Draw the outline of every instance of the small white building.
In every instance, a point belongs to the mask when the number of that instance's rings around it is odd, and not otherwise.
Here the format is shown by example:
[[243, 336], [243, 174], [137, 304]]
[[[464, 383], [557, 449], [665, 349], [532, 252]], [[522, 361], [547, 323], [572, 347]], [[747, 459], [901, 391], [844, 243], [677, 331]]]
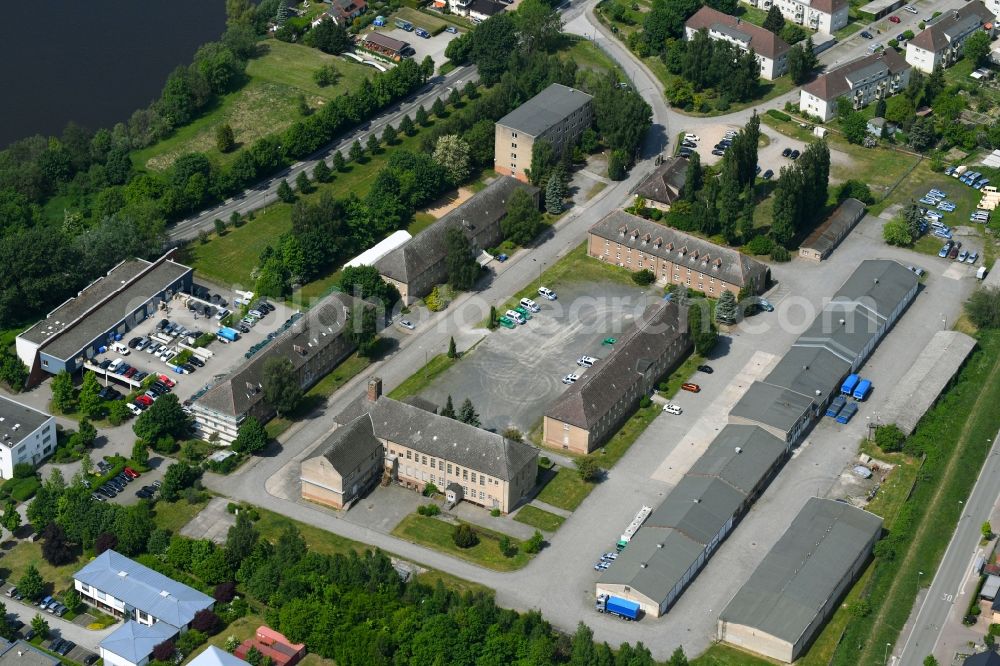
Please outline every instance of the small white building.
[[173, 638], [178, 634], [177, 628], [165, 623], [160, 622], [150, 625], [141, 624], [135, 621], [128, 621], [105, 638], [98, 646], [99, 653], [106, 666], [146, 666], [149, 662], [154, 649], [157, 645]]
[[13, 478], [13, 467], [21, 462], [35, 466], [52, 453], [56, 446], [56, 430], [54, 417], [10, 399], [0, 396], [0, 478], [5, 479]]
[[992, 38], [995, 34], [996, 14], [988, 9], [981, 0], [975, 0], [962, 7], [945, 13], [909, 41], [906, 48], [906, 61], [921, 72], [932, 73], [936, 67], [948, 68], [961, 57], [965, 40], [979, 30], [985, 30]]
[[760, 65], [760, 76], [767, 80], [774, 80], [787, 72], [787, 55], [790, 48], [781, 38], [765, 29], [706, 6], [698, 10], [685, 24], [685, 38], [690, 41], [699, 31], [704, 29], [712, 40], [723, 40], [736, 45], [744, 52], [752, 50]]
[[742, 0], [752, 6], [768, 11], [772, 5], [776, 5], [786, 20], [828, 34], [832, 33], [846, 26], [849, 20], [849, 3], [845, 0]]
[[800, 111], [814, 117], [818, 117], [824, 122], [831, 120], [837, 113], [838, 99], [845, 96], [851, 101], [853, 108], [860, 109], [877, 100], [888, 97], [905, 89], [909, 81], [911, 66], [891, 48], [850, 62], [819, 77], [800, 88]]

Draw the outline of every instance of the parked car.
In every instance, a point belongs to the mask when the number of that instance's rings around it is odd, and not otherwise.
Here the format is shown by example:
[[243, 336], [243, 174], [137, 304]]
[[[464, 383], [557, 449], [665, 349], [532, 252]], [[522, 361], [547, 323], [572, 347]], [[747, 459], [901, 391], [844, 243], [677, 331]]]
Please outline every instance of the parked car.
[[974, 252], [970, 252], [965, 260], [965, 263], [970, 264], [975, 264], [979, 257], [978, 252], [972, 251]]
[[869, 39], [869, 40], [873, 39], [873, 35], [867, 31], [862, 31], [859, 35], [865, 39]]
[[130, 467], [125, 467], [123, 471], [125, 474], [133, 479], [138, 478], [142, 475], [138, 472]]
[[770, 180], [773, 177], [774, 173], [771, 169], [767, 169], [762, 175], [762, 179], [766, 180]]
[[543, 286], [538, 288], [538, 294], [549, 300], [557, 300], [557, 294], [551, 290]]
[[569, 385], [573, 383], [579, 379], [579, 375], [575, 373], [568, 374], [562, 379], [562, 383]]
[[413, 330], [415, 329], [415, 325], [410, 321], [406, 319], [404, 319], [399, 322], [401, 326], [409, 330]]
[[782, 157], [788, 158], [791, 155], [792, 149], [787, 147], [781, 153]]
[[892, 15], [894, 16], [889, 16], [888, 19], [890, 22], [895, 23], [897, 24], [901, 22], [901, 20], [898, 16]]
[[670, 414], [677, 415], [682, 415], [682, 408], [675, 404], [669, 403], [663, 406], [662, 411]]
[[700, 371], [706, 374], [712, 374], [714, 371], [712, 367], [707, 365], [700, 365], [696, 368]]
[[790, 155], [790, 159], [795, 160], [801, 155], [800, 151], [798, 150], [793, 149]]
[[593, 357], [587, 356], [583, 356], [576, 361], [579, 366], [588, 368], [593, 366], [599, 359]]
[[176, 382], [168, 377], [167, 375], [163, 374], [159, 374], [157, 377], [158, 380], [164, 384], [169, 388], [173, 388], [176, 384]]
[[913, 14], [917, 14], [918, 12], [915, 8], [909, 5], [904, 5], [903, 10], [909, 13]]
[[505, 316], [501, 316], [498, 320], [498, 324], [504, 328], [513, 329], [517, 326], [514, 321], [509, 318]]
[[699, 393], [701, 389], [699, 385], [694, 383], [684, 383], [681, 385], [681, 389], [687, 391], [695, 393]]

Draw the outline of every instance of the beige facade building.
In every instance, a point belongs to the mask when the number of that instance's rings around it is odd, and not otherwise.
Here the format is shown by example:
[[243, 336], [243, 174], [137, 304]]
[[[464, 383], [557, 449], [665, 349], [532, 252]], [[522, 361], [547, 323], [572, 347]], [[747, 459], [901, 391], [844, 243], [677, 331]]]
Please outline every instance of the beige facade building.
[[710, 40], [725, 41], [735, 45], [743, 52], [753, 51], [760, 66], [760, 76], [767, 80], [773, 80], [786, 73], [788, 66], [788, 52], [790, 48], [786, 42], [770, 31], [707, 6], [698, 10], [685, 24], [685, 38], [690, 41], [700, 30], [705, 30]]
[[663, 211], [669, 211], [671, 207], [682, 195], [688, 164], [688, 160], [682, 157], [676, 156], [666, 158], [660, 166], [656, 169], [636, 188], [635, 193], [637, 197], [642, 197], [645, 201], [646, 207]]
[[726, 290], [738, 296], [742, 289], [751, 294], [757, 294], [764, 290], [769, 279], [769, 270], [767, 266], [733, 249], [716, 245], [710, 242], [617, 209], [599, 221], [589, 230], [588, 245], [588, 256], [634, 271], [651, 270], [659, 284], [672, 283], [699, 291], [710, 297], [718, 297]]
[[749, 5], [766, 11], [776, 4], [785, 19], [823, 33], [830, 34], [846, 26], [849, 20], [849, 3], [845, 0], [744, 0]]
[[906, 61], [919, 71], [930, 74], [938, 67], [948, 68], [963, 56], [963, 46], [966, 39], [982, 29], [992, 38], [995, 34], [997, 14], [988, 8], [979, 0], [975, 0], [962, 7], [945, 12], [908, 42], [906, 49]]
[[495, 126], [495, 172], [512, 176], [524, 182], [529, 181], [526, 171], [530, 169], [534, 143], [540, 140], [549, 141], [558, 156], [565, 147], [572, 145], [593, 121], [592, 96], [561, 84], [554, 83], [498, 121]]
[[434, 287], [448, 280], [446, 238], [449, 229], [456, 227], [464, 232], [476, 254], [500, 243], [503, 238], [501, 222], [506, 215], [509, 198], [517, 190], [526, 190], [538, 206], [539, 189], [510, 177], [502, 176], [478, 193], [409, 240], [376, 261], [374, 265], [384, 280], [396, 287], [400, 294], [403, 305], [407, 306], [430, 293]]
[[839, 98], [847, 98], [855, 109], [860, 109], [880, 99], [884, 99], [904, 90], [909, 82], [911, 67], [894, 49], [887, 49], [851, 62], [819, 76], [811, 82], [803, 86], [800, 92], [800, 111], [827, 122], [836, 116]]
[[611, 354], [586, 371], [580, 379], [570, 386], [543, 416], [543, 442], [548, 446], [587, 454], [598, 447], [633, 413], [641, 398], [649, 393], [661, 378], [687, 354], [691, 347], [685, 312], [677, 303], [661, 301], [649, 308], [634, 328], [624, 334], [613, 347]]
[[336, 419], [343, 425], [331, 434], [318, 449], [318, 455], [303, 461], [301, 469], [302, 498], [340, 509], [348, 507], [381, 478], [420, 492], [430, 484], [447, 495], [449, 502], [465, 501], [508, 514], [530, 491], [535, 483], [538, 453], [534, 447], [435, 413], [426, 409], [381, 395], [381, 380], [375, 378], [369, 381], [367, 394]]

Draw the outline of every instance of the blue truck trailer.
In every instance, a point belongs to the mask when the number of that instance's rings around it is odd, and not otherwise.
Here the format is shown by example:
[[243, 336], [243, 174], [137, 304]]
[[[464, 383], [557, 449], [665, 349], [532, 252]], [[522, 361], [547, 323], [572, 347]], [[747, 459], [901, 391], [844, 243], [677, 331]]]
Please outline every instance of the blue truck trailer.
[[595, 603], [595, 608], [598, 612], [616, 615], [626, 620], [631, 621], [637, 620], [639, 616], [640, 608], [639, 604], [634, 602], [610, 595], [600, 594]]
[[836, 418], [837, 423], [845, 424], [849, 422], [854, 415], [859, 411], [856, 403], [850, 401], [843, 409]]
[[850, 374], [844, 381], [841, 387], [841, 394], [848, 396], [850, 396], [859, 382], [860, 378], [857, 374]]
[[240, 338], [239, 332], [234, 329], [227, 327], [221, 327], [217, 332], [218, 337], [222, 338], [230, 342], [234, 342]]
[[844, 408], [847, 403], [846, 397], [842, 395], [837, 395], [828, 407], [825, 414], [827, 417], [836, 418], [842, 409]]
[[862, 379], [853, 390], [853, 396], [855, 400], [863, 401], [867, 398], [871, 390], [872, 386], [871, 382], [866, 379]]

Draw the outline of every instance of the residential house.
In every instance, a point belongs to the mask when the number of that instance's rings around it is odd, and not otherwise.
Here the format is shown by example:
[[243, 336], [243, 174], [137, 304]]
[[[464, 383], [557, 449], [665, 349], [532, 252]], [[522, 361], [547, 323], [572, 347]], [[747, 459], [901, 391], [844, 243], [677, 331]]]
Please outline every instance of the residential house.
[[538, 206], [540, 190], [510, 177], [501, 177], [406, 242], [373, 263], [383, 279], [398, 288], [403, 306], [407, 306], [430, 293], [435, 286], [448, 280], [446, 236], [451, 228], [458, 228], [467, 236], [475, 255], [499, 244], [503, 237], [501, 222], [506, 215], [509, 198], [516, 190], [525, 190]]
[[451, 490], [451, 501], [465, 501], [505, 513], [514, 509], [533, 487], [537, 470], [538, 451], [534, 447], [407, 403], [394, 400], [381, 394], [381, 379], [375, 378], [369, 381], [367, 393], [335, 419], [342, 425], [317, 448], [318, 455], [303, 461], [301, 469], [302, 495], [306, 499], [337, 508], [347, 507], [373, 478], [381, 477], [420, 492], [430, 483], [440, 490]]
[[458, 0], [455, 5], [461, 13], [469, 17], [475, 22], [480, 22], [485, 20], [506, 10], [507, 5], [497, 0], [475, 0], [467, 1], [463, 4]]
[[177, 628], [165, 622], [157, 622], [152, 625], [144, 624], [130, 619], [116, 629], [99, 643], [98, 648], [99, 655], [108, 666], [146, 666], [151, 660], [154, 648], [165, 641], [173, 639], [180, 633]]
[[361, 48], [379, 56], [384, 57], [394, 62], [400, 62], [412, 49], [407, 42], [396, 39], [380, 32], [372, 31], [362, 37], [359, 44]]
[[258, 627], [253, 637], [244, 640], [233, 653], [240, 659], [245, 659], [250, 649], [255, 648], [263, 656], [269, 658], [274, 666], [295, 666], [306, 654], [306, 646], [301, 643], [294, 643], [282, 634], [265, 625]]
[[948, 68], [963, 56], [962, 46], [968, 37], [981, 30], [985, 31], [991, 38], [995, 35], [996, 13], [989, 10], [981, 0], [974, 0], [962, 6], [945, 12], [907, 43], [906, 50], [906, 61], [919, 71], [926, 73], [932, 73], [936, 67]]
[[674, 284], [699, 291], [711, 297], [718, 297], [726, 290], [737, 296], [741, 293], [758, 294], [766, 288], [770, 278], [770, 272], [767, 266], [733, 249], [725, 247], [652, 221], [616, 209], [594, 224], [588, 232], [588, 255], [603, 261], [637, 272], [643, 270], [653, 271], [657, 283]]
[[685, 181], [688, 160], [679, 156], [674, 156], [666, 159], [635, 189], [635, 196], [644, 198], [646, 207], [663, 211], [669, 211], [671, 207], [681, 196]]
[[674, 302], [660, 301], [647, 309], [632, 328], [618, 339], [608, 356], [602, 359], [573, 383], [545, 413], [543, 420], [543, 441], [546, 445], [585, 454], [594, 450], [610, 437], [634, 411], [642, 397], [648, 395], [658, 383], [692, 348], [686, 318], [686, 310]]
[[751, 6], [759, 8], [764, 11], [768, 11], [773, 4], [777, 5], [785, 19], [792, 22], [826, 34], [830, 34], [846, 26], [849, 21], [849, 3], [845, 0], [742, 0]]
[[875, 101], [886, 98], [904, 90], [909, 82], [911, 66], [893, 49], [886, 49], [876, 53], [860, 58], [826, 73], [803, 86], [800, 92], [800, 111], [827, 122], [837, 115], [838, 100], [842, 97], [848, 99], [854, 109], [860, 109]]
[[765, 29], [707, 6], [703, 6], [685, 22], [685, 39], [690, 40], [700, 31], [704, 30], [710, 39], [725, 41], [736, 45], [742, 52], [753, 51], [760, 66], [760, 76], [767, 80], [773, 80], [785, 74], [788, 66], [787, 57], [790, 46], [778, 36]]
[[527, 172], [530, 168], [534, 143], [545, 139], [551, 144], [556, 155], [560, 155], [564, 149], [574, 144], [583, 132], [591, 126], [593, 119], [592, 96], [577, 89], [554, 83], [495, 123], [495, 163], [494, 170], [501, 174], [512, 176], [524, 182], [528, 182]]

